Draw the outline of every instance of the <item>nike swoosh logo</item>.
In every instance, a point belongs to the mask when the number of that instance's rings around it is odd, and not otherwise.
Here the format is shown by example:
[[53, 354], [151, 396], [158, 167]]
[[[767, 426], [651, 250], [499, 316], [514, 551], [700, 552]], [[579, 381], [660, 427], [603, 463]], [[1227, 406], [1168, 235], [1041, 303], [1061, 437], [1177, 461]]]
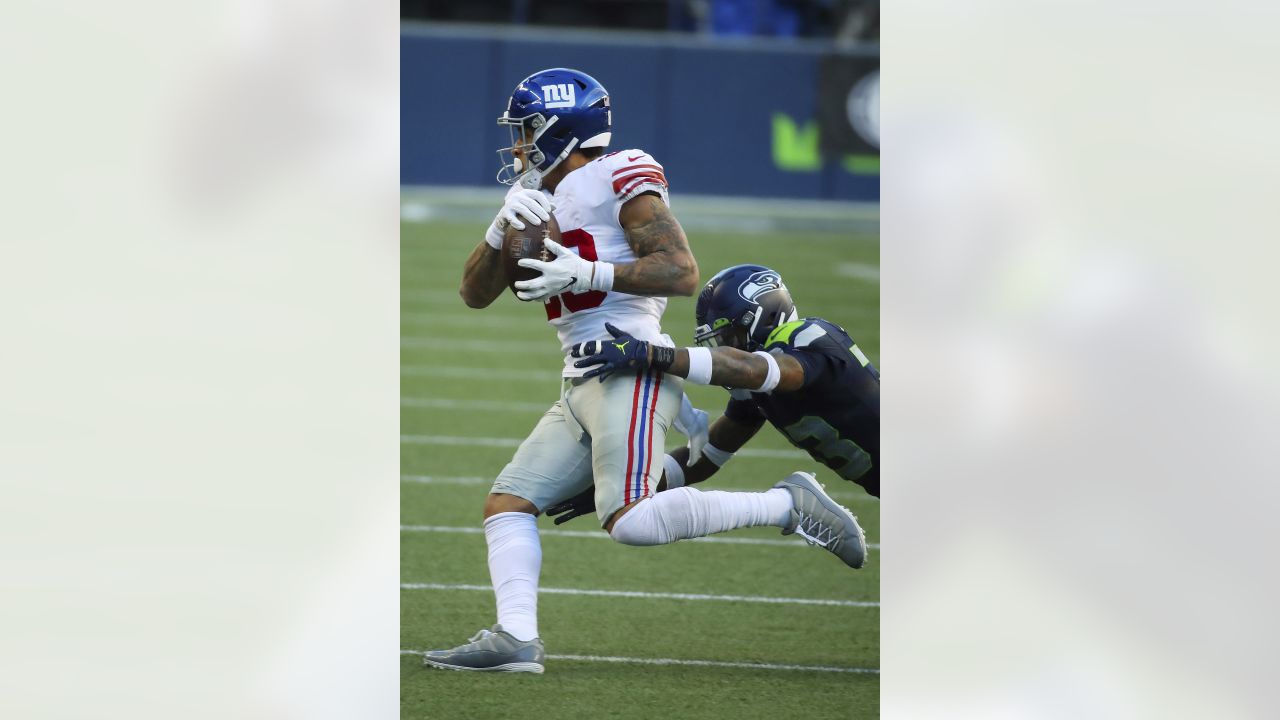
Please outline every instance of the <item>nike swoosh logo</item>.
[[628, 162], [634, 162], [644, 156], [642, 154], [641, 156], [629, 157], [627, 158]]

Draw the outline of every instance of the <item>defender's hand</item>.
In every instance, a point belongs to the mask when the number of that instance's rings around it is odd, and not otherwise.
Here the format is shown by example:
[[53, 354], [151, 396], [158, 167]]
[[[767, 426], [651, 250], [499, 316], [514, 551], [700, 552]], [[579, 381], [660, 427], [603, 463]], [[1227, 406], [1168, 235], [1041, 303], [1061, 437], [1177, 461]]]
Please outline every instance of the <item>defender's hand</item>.
[[514, 284], [519, 298], [526, 301], [539, 300], [566, 292], [581, 293], [590, 290], [594, 269], [594, 263], [584, 259], [572, 251], [548, 238], [543, 243], [556, 257], [553, 262], [545, 262], [529, 258], [518, 260], [519, 266], [538, 270], [542, 275], [531, 280], [519, 281]]
[[601, 382], [615, 371], [623, 369], [646, 369], [650, 363], [650, 350], [648, 341], [642, 341], [620, 330], [611, 324], [606, 322], [605, 328], [613, 337], [613, 341], [590, 341], [574, 345], [570, 350], [571, 357], [584, 358], [574, 363], [575, 367], [581, 368], [599, 365], [587, 373], [583, 377], [599, 377]]
[[674, 422], [675, 428], [689, 439], [688, 446], [690, 453], [687, 464], [691, 468], [701, 457], [703, 447], [709, 442], [709, 430], [708, 413], [693, 407], [687, 395], [682, 396], [681, 408]]
[[594, 498], [595, 491], [593, 487], [570, 499], [547, 508], [545, 512], [548, 517], [554, 517], [555, 524], [559, 525], [582, 515], [594, 512], [596, 508]]

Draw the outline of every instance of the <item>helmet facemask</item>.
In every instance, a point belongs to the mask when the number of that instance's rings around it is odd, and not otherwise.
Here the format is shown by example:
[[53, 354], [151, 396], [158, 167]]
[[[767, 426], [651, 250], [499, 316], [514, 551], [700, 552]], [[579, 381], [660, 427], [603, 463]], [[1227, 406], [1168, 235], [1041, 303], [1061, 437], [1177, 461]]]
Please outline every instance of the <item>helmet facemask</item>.
[[545, 168], [540, 167], [546, 162], [546, 156], [537, 144], [539, 139], [556, 121], [554, 115], [548, 122], [541, 113], [536, 113], [520, 118], [511, 118], [507, 112], [496, 121], [501, 126], [505, 126], [509, 130], [510, 146], [496, 150], [500, 157], [501, 167], [496, 177], [498, 182], [505, 185], [512, 185], [519, 181], [522, 186], [532, 189], [540, 188], [542, 175], [551, 170], [561, 158], [557, 158], [556, 162]]
[[701, 347], [711, 348], [720, 347], [733, 347], [744, 350], [747, 337], [745, 328], [739, 325], [731, 323], [726, 318], [721, 318], [711, 325], [702, 325], [695, 329], [695, 344]]

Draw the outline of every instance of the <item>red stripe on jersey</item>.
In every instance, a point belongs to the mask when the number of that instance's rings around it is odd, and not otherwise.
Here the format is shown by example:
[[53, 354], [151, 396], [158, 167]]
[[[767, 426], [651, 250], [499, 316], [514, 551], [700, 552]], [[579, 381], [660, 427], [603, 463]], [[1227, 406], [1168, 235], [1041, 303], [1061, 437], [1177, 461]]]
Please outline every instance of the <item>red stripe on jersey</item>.
[[645, 441], [650, 444], [647, 446], [646, 465], [644, 473], [643, 497], [649, 496], [649, 486], [648, 479], [653, 457], [656, 451], [652, 446], [653, 426], [653, 420], [657, 402], [663, 374], [661, 371], [654, 371], [655, 382], [653, 388], [653, 396], [652, 403], [649, 409], [648, 427], [650, 435]]
[[641, 169], [650, 169], [655, 170], [660, 173], [665, 169], [661, 166], [656, 164], [637, 164], [624, 167], [614, 172], [612, 176], [616, 177], [622, 174]]
[[634, 184], [638, 181], [646, 181], [655, 183], [666, 187], [667, 183], [665, 177], [662, 173], [648, 170], [645, 170], [638, 173], [616, 178], [613, 180], [613, 189], [615, 194], [622, 194], [624, 188]]
[[660, 178], [665, 182], [665, 175], [661, 170], [647, 169], [634, 169], [623, 174], [618, 174], [613, 177], [613, 181], [615, 185], [625, 181], [630, 178], [642, 176], [648, 176]]
[[648, 177], [642, 177], [630, 183], [621, 191], [616, 194], [620, 196], [624, 196], [630, 193], [634, 190], [644, 185], [658, 185], [664, 190], [668, 188], [665, 181], [660, 182]]
[[635, 432], [637, 416], [637, 409], [640, 403], [640, 396], [641, 382], [644, 375], [638, 372], [632, 402], [633, 409], [628, 434], [627, 470], [624, 476], [624, 508], [630, 501], [630, 486], [633, 469], [634, 450], [636, 445], [635, 440]]

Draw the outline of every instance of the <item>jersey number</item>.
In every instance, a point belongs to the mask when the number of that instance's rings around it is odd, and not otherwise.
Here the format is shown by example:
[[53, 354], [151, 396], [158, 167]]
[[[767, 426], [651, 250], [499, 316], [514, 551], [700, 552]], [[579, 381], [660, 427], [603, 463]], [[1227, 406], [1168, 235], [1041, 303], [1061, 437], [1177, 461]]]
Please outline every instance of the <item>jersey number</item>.
[[[572, 313], [600, 306], [603, 302], [607, 293], [603, 291], [589, 291], [579, 294], [568, 292], [551, 298], [544, 304], [548, 320], [553, 320], [561, 317], [563, 311], [562, 304]], [[597, 261], [598, 257], [593, 237], [583, 229], [576, 229], [561, 233], [561, 244], [567, 248], [578, 248], [580, 256], [585, 260]]]
[[783, 431], [794, 445], [806, 450], [815, 458], [844, 478], [853, 481], [865, 474], [871, 467], [871, 459], [868, 453], [854, 442], [840, 438], [836, 429], [821, 418], [813, 416], [807, 416], [784, 428]]

